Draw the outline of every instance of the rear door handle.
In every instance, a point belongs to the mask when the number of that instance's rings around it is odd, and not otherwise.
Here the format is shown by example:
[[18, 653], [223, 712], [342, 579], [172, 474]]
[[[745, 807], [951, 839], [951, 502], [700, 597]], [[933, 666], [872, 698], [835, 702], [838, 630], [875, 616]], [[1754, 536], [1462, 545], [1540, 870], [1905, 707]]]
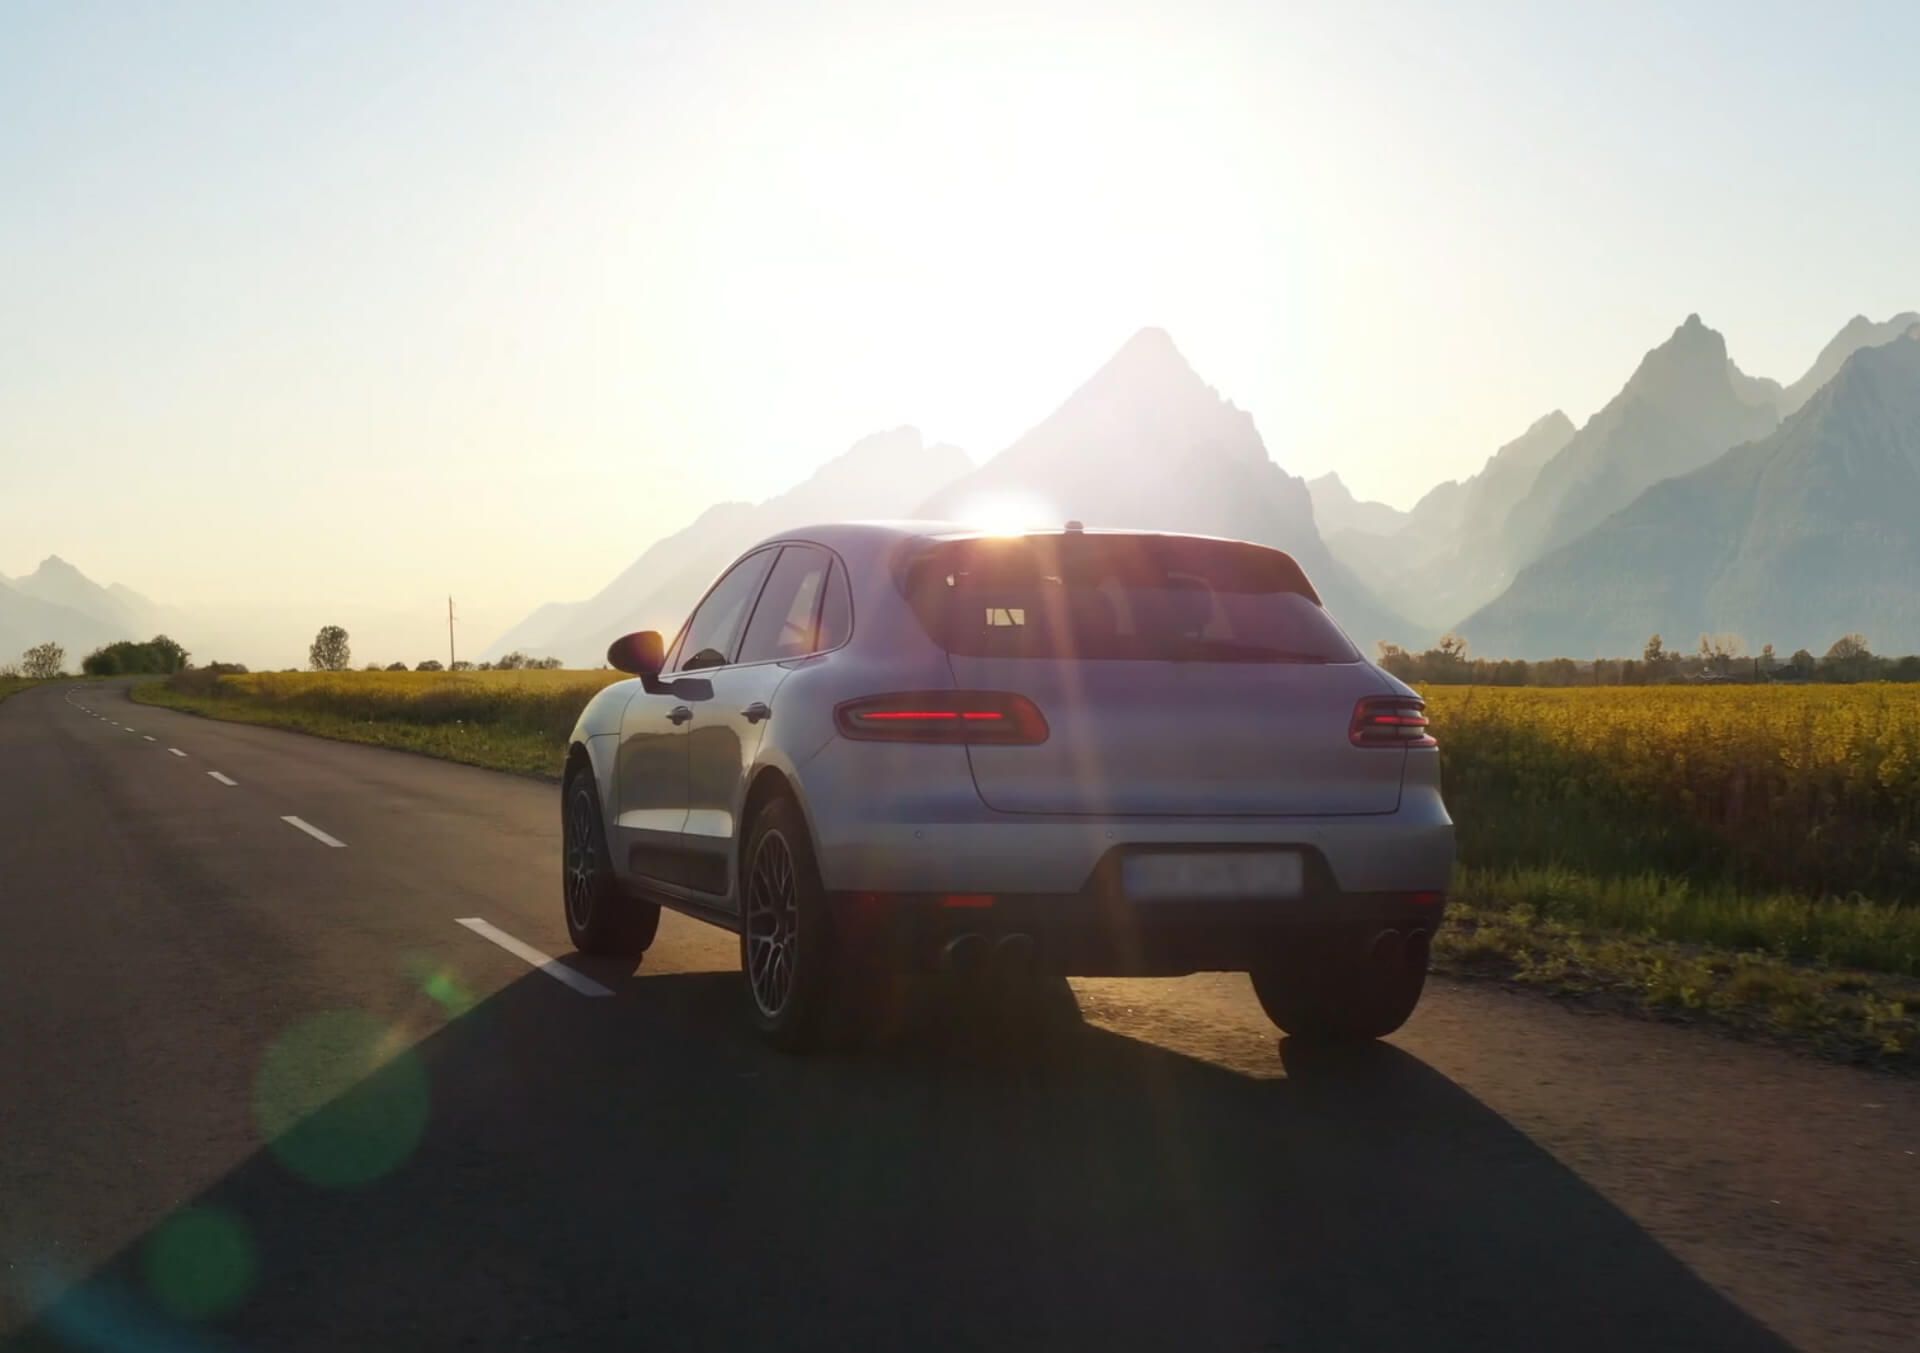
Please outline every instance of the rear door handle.
[[757, 723], [770, 717], [772, 709], [764, 702], [756, 701], [742, 711], [743, 717], [751, 723]]
[[671, 722], [677, 725], [685, 723], [693, 717], [692, 711], [689, 707], [682, 705], [673, 708], [666, 716]]

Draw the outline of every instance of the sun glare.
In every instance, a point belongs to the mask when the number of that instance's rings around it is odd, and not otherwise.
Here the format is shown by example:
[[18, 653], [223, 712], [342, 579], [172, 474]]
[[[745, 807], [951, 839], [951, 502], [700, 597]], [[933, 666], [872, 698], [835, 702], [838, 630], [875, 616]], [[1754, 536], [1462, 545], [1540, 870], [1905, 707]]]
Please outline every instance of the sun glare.
[[1002, 494], [970, 499], [954, 518], [964, 524], [994, 535], [1016, 535], [1033, 529], [1059, 526], [1062, 519], [1043, 500], [1031, 495]]

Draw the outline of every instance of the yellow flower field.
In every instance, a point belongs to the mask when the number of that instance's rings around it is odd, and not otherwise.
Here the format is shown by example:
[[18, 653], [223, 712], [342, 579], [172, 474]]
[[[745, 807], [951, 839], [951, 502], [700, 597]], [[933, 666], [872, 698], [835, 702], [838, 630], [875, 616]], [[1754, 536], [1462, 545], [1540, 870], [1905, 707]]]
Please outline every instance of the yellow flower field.
[[1565, 688], [1430, 687], [1424, 692], [1442, 749], [1449, 801], [1461, 821], [1463, 854], [1475, 864], [1570, 861], [1612, 872], [1642, 866], [1710, 873], [1754, 884], [1902, 900], [1920, 893], [1920, 684]]

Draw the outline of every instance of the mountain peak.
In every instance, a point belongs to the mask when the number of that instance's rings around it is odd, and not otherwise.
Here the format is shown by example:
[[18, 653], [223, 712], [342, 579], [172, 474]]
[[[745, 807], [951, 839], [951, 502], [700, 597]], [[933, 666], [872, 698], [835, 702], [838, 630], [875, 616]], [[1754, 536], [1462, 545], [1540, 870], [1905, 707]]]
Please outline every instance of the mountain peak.
[[1688, 346], [1710, 346], [1725, 350], [1724, 336], [1705, 324], [1697, 312], [1688, 315], [1681, 325], [1676, 328], [1665, 347]]
[[1566, 439], [1571, 437], [1577, 429], [1575, 424], [1563, 410], [1557, 408], [1531, 423], [1522, 438], [1527, 438], [1552, 435]]
[[1724, 387], [1730, 383], [1726, 371], [1729, 360], [1724, 336], [1709, 327], [1694, 313], [1675, 329], [1668, 340], [1646, 353], [1627, 386], [1630, 391], [1659, 395], [1696, 391], [1708, 384]]
[[972, 467], [965, 452], [947, 443], [927, 443], [916, 426], [904, 425], [870, 434], [821, 466], [806, 481], [812, 495], [827, 500], [835, 492], [857, 494], [862, 501], [872, 496], [868, 483], [877, 476], [910, 474], [916, 480], [930, 477], [936, 483], [943, 483]]
[[1149, 354], [1157, 358], [1171, 357], [1185, 363], [1168, 331], [1158, 326], [1144, 326], [1125, 342], [1116, 354], [1115, 361], [1131, 353]]
[[1569, 417], [1559, 408], [1537, 419], [1519, 436], [1499, 447], [1489, 459], [1482, 473], [1498, 467], [1510, 473], [1517, 471], [1530, 474], [1554, 455], [1572, 439], [1577, 430]]
[[1107, 397], [1124, 391], [1131, 401], [1193, 398], [1196, 394], [1218, 399], [1185, 358], [1165, 329], [1149, 326], [1133, 334], [1082, 387], [1083, 392]]

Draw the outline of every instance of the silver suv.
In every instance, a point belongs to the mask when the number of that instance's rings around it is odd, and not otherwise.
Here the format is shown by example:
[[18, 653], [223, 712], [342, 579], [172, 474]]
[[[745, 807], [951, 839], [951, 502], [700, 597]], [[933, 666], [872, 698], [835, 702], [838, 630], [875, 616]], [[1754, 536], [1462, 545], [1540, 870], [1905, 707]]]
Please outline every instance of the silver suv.
[[582, 951], [638, 954], [652, 941], [663, 905], [738, 933], [752, 1019], [780, 1047], [805, 1048], [875, 971], [952, 969], [1148, 975], [1244, 969], [1274, 1023], [1295, 1036], [1373, 1038], [1399, 1028], [1417, 1003], [1452, 867], [1453, 827], [1440, 796], [1438, 755], [1417, 695], [1358, 654], [1289, 555], [1243, 541], [1078, 529], [1002, 537], [935, 523], [829, 525], [782, 535], [752, 548], [719, 577], [670, 645], [650, 630], [614, 641], [609, 664], [636, 675], [597, 694], [572, 732], [563, 789], [565, 913], [571, 939]]

